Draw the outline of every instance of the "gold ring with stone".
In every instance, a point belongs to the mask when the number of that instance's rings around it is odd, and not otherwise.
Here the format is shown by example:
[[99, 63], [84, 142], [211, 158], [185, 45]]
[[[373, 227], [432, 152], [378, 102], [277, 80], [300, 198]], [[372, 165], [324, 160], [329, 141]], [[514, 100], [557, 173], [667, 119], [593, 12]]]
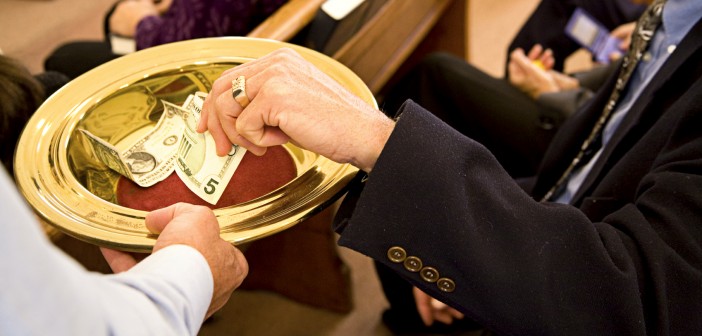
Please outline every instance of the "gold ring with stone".
[[240, 76], [232, 81], [232, 95], [235, 100], [240, 104], [242, 108], [246, 108], [250, 101], [246, 93], [245, 84], [245, 76]]

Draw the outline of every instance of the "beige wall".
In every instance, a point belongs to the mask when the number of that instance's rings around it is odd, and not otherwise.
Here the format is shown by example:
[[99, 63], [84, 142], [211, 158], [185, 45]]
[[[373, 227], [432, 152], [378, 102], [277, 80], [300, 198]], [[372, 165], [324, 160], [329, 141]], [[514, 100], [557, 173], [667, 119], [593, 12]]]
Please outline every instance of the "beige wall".
[[507, 46], [518, 30], [538, 3], [538, 0], [469, 0], [468, 13], [468, 53], [468, 60], [483, 70], [495, 76], [502, 76], [506, 57]]
[[0, 48], [8, 55], [24, 61], [31, 71], [38, 72], [43, 70], [43, 59], [55, 48], [63, 42], [84, 39], [102, 39], [102, 21], [105, 13], [115, 0], [49, 0], [39, 1], [17, 0], [0, 0]]

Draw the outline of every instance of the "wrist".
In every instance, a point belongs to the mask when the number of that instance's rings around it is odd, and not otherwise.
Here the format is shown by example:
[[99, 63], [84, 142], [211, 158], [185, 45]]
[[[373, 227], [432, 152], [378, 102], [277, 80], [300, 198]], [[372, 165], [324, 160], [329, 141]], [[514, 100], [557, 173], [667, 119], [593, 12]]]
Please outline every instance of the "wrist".
[[381, 113], [376, 115], [376, 119], [369, 129], [370, 133], [364, 142], [359, 143], [360, 153], [351, 160], [351, 163], [358, 168], [368, 173], [370, 173], [378, 159], [395, 127], [395, 122], [384, 115]]

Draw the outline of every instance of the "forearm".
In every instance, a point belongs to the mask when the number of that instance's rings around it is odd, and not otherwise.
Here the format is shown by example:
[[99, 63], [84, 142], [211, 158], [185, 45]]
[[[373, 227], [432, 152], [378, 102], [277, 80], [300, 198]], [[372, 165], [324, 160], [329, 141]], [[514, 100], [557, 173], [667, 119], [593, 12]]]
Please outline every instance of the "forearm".
[[[113, 283], [104, 285], [115, 289], [107, 300], [113, 303], [121, 301], [133, 311], [133, 315], [115, 314], [126, 320], [121, 322], [111, 322], [115, 334], [129, 335], [138, 333], [144, 330], [153, 329], [149, 334], [197, 335], [213, 296], [213, 283], [212, 274], [205, 258], [195, 249], [186, 245], [171, 245], [153, 254], [126, 272], [107, 277], [106, 281]], [[148, 320], [147, 326], [138, 326], [137, 319]], [[127, 300], [128, 292], [132, 292], [133, 300]], [[111, 291], [106, 288], [100, 292], [107, 293]]]
[[61, 335], [197, 335], [212, 296], [212, 280], [206, 261], [196, 252], [189, 251], [187, 247], [175, 246], [145, 260], [133, 270], [121, 274], [108, 276], [94, 273], [89, 273], [63, 255], [42, 255], [28, 252], [34, 264], [26, 264], [22, 270], [13, 269], [12, 278], [2, 282], [5, 293], [0, 301], [0, 334]]
[[0, 262], [0, 287], [4, 289], [0, 300], [0, 334], [45, 335], [95, 335], [110, 334], [114, 335], [155, 334], [161, 335], [182, 334], [196, 334], [212, 296], [212, 280], [209, 267], [201, 254], [188, 247], [174, 246], [147, 258], [132, 270], [118, 275], [108, 276], [90, 273], [51, 244], [43, 235], [31, 212], [18, 196], [9, 194], [13, 188], [6, 176], [0, 176], [0, 184], [6, 192], [0, 196], [0, 212], [7, 216], [0, 224], [1, 231], [13, 233], [0, 237], [0, 254], [4, 255]]

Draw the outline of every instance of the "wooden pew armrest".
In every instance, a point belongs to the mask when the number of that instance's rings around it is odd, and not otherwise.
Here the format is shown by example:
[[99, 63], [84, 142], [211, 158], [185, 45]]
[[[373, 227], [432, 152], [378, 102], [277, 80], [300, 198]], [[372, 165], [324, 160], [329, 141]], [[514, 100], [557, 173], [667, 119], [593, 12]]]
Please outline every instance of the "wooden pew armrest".
[[246, 36], [250, 37], [267, 38], [282, 41], [288, 41], [310, 23], [325, 0], [291, 0], [281, 7]]

